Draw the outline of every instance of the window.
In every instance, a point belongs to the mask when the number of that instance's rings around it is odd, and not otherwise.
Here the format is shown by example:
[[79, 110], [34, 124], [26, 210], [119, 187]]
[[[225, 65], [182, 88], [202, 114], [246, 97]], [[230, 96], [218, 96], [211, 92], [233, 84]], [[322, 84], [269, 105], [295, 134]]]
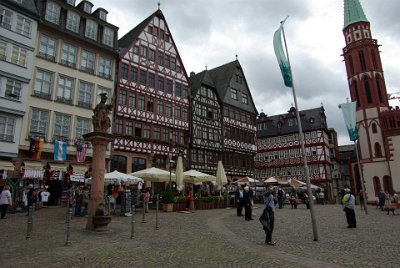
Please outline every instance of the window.
[[140, 158], [132, 158], [132, 172], [133, 172], [145, 169], [146, 167], [146, 159]]
[[158, 64], [162, 66], [164, 66], [164, 53], [163, 53], [159, 51], [158, 54]]
[[0, 114], [0, 141], [13, 142], [14, 137], [15, 133], [14, 134], [16, 120], [15, 118], [6, 114]]
[[173, 93], [172, 84], [172, 80], [168, 79], [166, 79], [166, 91], [168, 94], [172, 94]]
[[85, 36], [91, 39], [96, 40], [97, 40], [97, 30], [98, 24], [93, 21], [88, 19], [86, 23]]
[[29, 37], [31, 32], [31, 21], [23, 17], [18, 15], [17, 18], [16, 32], [22, 35]]
[[187, 108], [183, 108], [182, 111], [182, 119], [181, 117], [182, 121], [187, 122], [188, 120], [188, 113]]
[[95, 62], [96, 54], [88, 51], [83, 50], [81, 54], [81, 70], [89, 73], [94, 74], [95, 66]]
[[76, 65], [77, 48], [74, 46], [70, 44], [66, 43], [64, 43], [62, 48], [61, 63], [70, 67], [73, 67], [73, 69]]
[[143, 46], [140, 46], [140, 56], [143, 58], [147, 58], [147, 47]]
[[359, 51], [359, 58], [362, 72], [363, 71], [367, 70], [366, 69], [366, 64], [364, 55], [363, 51]]
[[115, 130], [117, 134], [123, 134], [123, 123], [122, 119], [116, 119], [115, 126]]
[[103, 36], [103, 44], [104, 44], [108, 46], [113, 47], [114, 45], [114, 31], [107, 27], [104, 27]]
[[[137, 68], [135, 66], [131, 65], [130, 67], [130, 71], [129, 80], [133, 82], [137, 82]], [[126, 67], [127, 69], [127, 66]]]
[[58, 24], [59, 24], [60, 12], [60, 6], [52, 2], [48, 2], [47, 5], [45, 17], [46, 20], [53, 23]]
[[34, 108], [33, 107], [32, 111], [30, 123], [30, 129], [29, 131], [31, 135], [41, 136], [45, 136], [46, 135], [49, 119], [49, 111], [42, 110]]
[[85, 2], [84, 5], [84, 11], [87, 13], [91, 13], [92, 11], [92, 5], [87, 2]]
[[244, 93], [242, 93], [242, 103], [244, 104], [248, 104], [248, 95]]
[[169, 55], [165, 55], [165, 63], [164, 61], [165, 67], [170, 68], [170, 56]]
[[173, 70], [177, 69], [176, 68], [176, 58], [172, 57], [171, 58], [170, 69]]
[[188, 98], [189, 90], [188, 91], [188, 86], [187, 85], [183, 85], [182, 98]]
[[377, 133], [377, 127], [375, 123], [373, 123], [372, 126], [372, 133]]
[[163, 92], [164, 90], [164, 77], [160, 77], [159, 75], [158, 80], [158, 90]]
[[102, 57], [100, 57], [100, 63], [99, 72], [99, 76], [103, 77], [107, 79], [111, 79], [112, 77], [111, 72], [112, 74], [112, 63], [111, 59], [106, 58]]
[[350, 70], [350, 74], [353, 75], [354, 73], [354, 66], [352, 56], [350, 55], [348, 59], [349, 59]]
[[129, 103], [128, 103], [130, 108], [135, 108], [136, 106], [136, 94], [132, 92], [130, 92], [129, 95]]
[[145, 111], [145, 97], [143, 95], [139, 95], [138, 98], [138, 109], [143, 111], [144, 109]]
[[235, 89], [231, 89], [231, 98], [235, 100], [239, 99], [238, 98], [237, 94], [237, 90]]
[[0, 41], [0, 60], [4, 60], [5, 61], [6, 59], [7, 45], [8, 44], [2, 41]]
[[81, 80], [78, 95], [78, 106], [86, 108], [91, 108], [92, 104], [91, 102], [92, 100], [93, 89], [93, 85], [82, 81]]
[[144, 125], [143, 133], [143, 137], [148, 139], [152, 136], [150, 136], [151, 132], [150, 129], [151, 131], [150, 125]]
[[24, 49], [20, 48], [16, 46], [13, 46], [13, 49], [11, 58], [11, 62], [18, 65], [25, 67], [26, 65], [26, 59], [27, 51]]
[[150, 88], [154, 88], [155, 86], [155, 77], [154, 73], [149, 72], [148, 75], [148, 85]]
[[371, 104], [372, 102], [372, 97], [370, 88], [369, 83], [367, 78], [364, 78], [364, 83], [365, 91], [367, 99], [368, 104]]
[[181, 106], [176, 106], [175, 109], [175, 119], [180, 120], [181, 118], [181, 110], [182, 112]]
[[154, 62], [155, 60], [155, 51], [153, 49], [149, 49], [149, 60]]
[[141, 137], [142, 135], [141, 136], [142, 125], [140, 123], [136, 123], [135, 126], [135, 137]]
[[171, 117], [172, 115], [172, 106], [170, 102], [166, 102], [165, 109], [165, 114], [166, 116]]
[[11, 24], [12, 12], [8, 10], [3, 8], [4, 7], [0, 7], [0, 26], [9, 30], [11, 30]]
[[59, 113], [56, 113], [55, 118], [54, 126], [53, 137], [55, 139], [63, 140], [68, 139], [70, 131], [71, 116]]
[[146, 110], [150, 112], [153, 112], [154, 110], [154, 104], [153, 99], [149, 98], [148, 98], [147, 103], [147, 108]]
[[49, 37], [45, 35], [41, 35], [40, 37], [40, 41], [39, 56], [46, 59], [53, 61], [55, 61], [56, 53], [56, 39]]
[[161, 100], [158, 100], [157, 103], [157, 114], [159, 115], [163, 115], [164, 112], [163, 103]]
[[75, 6], [75, 0], [67, 0], [67, 3], [70, 5]]
[[382, 153], [381, 146], [377, 141], [374, 145], [375, 153], [375, 157], [382, 157]]
[[5, 99], [6, 98], [14, 100], [20, 100], [21, 96], [21, 94], [22, 84], [19, 82], [15, 80], [9, 79], [7, 79], [5, 95]]
[[108, 20], [107, 19], [107, 13], [101, 10], [99, 12], [99, 18], [104, 21]]
[[133, 125], [132, 121], [126, 121], [125, 132], [126, 135], [131, 136], [132, 136], [133, 130]]
[[177, 82], [175, 84], [175, 96], [177, 97], [181, 97], [181, 83]]
[[80, 17], [77, 13], [70, 11], [68, 11], [67, 17], [66, 28], [71, 31], [78, 33], [79, 31]]
[[128, 79], [128, 65], [124, 63], [122, 63], [121, 68], [121, 77], [124, 79]]
[[124, 106], [126, 105], [127, 95], [127, 94], [126, 90], [122, 90], [122, 88], [119, 92], [119, 104], [123, 105]]
[[145, 85], [146, 85], [146, 71], [144, 70], [140, 70], [140, 84]]
[[75, 138], [78, 139], [83, 139], [83, 135], [90, 132], [90, 120], [86, 118], [81, 117], [77, 117], [76, 123]]
[[161, 136], [161, 131], [159, 127], [154, 127], [153, 134], [153, 139], [156, 140], [160, 140]]
[[71, 104], [72, 102], [73, 89], [74, 81], [72, 78], [60, 75], [58, 82], [57, 95], [57, 101], [59, 101], [65, 103]]
[[122, 156], [114, 155], [112, 156], [111, 157], [111, 170], [117, 170], [125, 173], [126, 171], [127, 166], [126, 161], [127, 161], [126, 157]]
[[38, 69], [36, 73], [36, 77], [34, 89], [34, 96], [49, 99], [51, 98], [51, 89], [52, 85], [53, 75], [52, 73], [44, 70]]

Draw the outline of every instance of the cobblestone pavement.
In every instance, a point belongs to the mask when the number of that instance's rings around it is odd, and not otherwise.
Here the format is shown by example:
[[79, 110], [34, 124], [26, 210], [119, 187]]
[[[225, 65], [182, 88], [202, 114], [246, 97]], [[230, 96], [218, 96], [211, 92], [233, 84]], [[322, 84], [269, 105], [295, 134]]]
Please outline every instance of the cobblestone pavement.
[[370, 206], [368, 216], [357, 207], [357, 229], [346, 229], [345, 216], [339, 205], [316, 205], [315, 210], [319, 239], [318, 243], [314, 241], [309, 210], [305, 209], [304, 205], [300, 205], [298, 209], [277, 209], [274, 236], [278, 244], [274, 247], [263, 245], [265, 236], [258, 218], [262, 211], [261, 207], [253, 211], [255, 215], [253, 221], [245, 221], [243, 217], [237, 217], [235, 209], [200, 210], [190, 214], [159, 212], [159, 229], [156, 231], [156, 213], [153, 209], [146, 216], [146, 223], [142, 223], [142, 213], [139, 209], [134, 216], [134, 238], [131, 239], [131, 217], [114, 216], [110, 225], [110, 232], [98, 233], [85, 230], [86, 218], [73, 218], [71, 224], [70, 245], [66, 246], [66, 208], [52, 207], [35, 211], [31, 240], [26, 240], [27, 228], [27, 220], [26, 213], [7, 214], [6, 219], [0, 220], [0, 239], [1, 243], [0, 260], [0, 267], [163, 267], [400, 267], [400, 215], [389, 215]]

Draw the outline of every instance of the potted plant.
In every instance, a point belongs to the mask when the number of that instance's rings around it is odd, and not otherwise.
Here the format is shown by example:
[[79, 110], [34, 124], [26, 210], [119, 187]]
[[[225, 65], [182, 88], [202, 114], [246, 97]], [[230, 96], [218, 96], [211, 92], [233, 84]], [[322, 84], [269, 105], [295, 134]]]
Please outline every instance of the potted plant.
[[173, 210], [173, 204], [174, 198], [171, 187], [167, 187], [162, 196], [163, 210], [166, 212], [172, 212]]

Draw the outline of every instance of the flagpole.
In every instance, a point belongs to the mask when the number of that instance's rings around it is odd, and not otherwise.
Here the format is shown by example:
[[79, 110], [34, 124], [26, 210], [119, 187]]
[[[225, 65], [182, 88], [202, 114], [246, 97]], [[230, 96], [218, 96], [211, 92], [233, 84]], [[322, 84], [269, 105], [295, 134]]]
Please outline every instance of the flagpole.
[[[302, 155], [304, 164], [304, 170], [306, 178], [307, 190], [308, 195], [312, 226], [313, 231], [314, 241], [318, 241], [318, 233], [314, 210], [313, 195], [312, 195], [310, 179], [309, 173], [309, 169], [307, 163], [307, 158], [305, 150], [304, 139], [302, 127], [297, 101], [293, 79], [291, 68], [289, 68], [290, 74], [292, 78], [292, 91], [296, 112], [296, 116], [298, 124]], [[284, 42], [287, 60], [290, 67], [290, 62], [288, 50], [285, 36], [283, 24], [289, 16], [286, 16], [285, 20], [281, 21], [282, 31]]]
[[[361, 182], [362, 189], [363, 193], [363, 199], [364, 204], [363, 204], [365, 213], [366, 215], [368, 214], [367, 205], [366, 207], [367, 202], [365, 190], [364, 179], [362, 174], [361, 171], [359, 156], [358, 151], [358, 146], [356, 140], [354, 142], [358, 165], [359, 174]], [[355, 195], [357, 194], [356, 192]]]

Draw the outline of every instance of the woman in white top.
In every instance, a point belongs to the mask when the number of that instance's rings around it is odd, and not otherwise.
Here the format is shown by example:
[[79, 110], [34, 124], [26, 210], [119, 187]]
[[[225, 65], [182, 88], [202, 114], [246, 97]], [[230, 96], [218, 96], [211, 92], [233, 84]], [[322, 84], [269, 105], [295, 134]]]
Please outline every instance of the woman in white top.
[[12, 205], [12, 200], [11, 196], [10, 187], [9, 185], [5, 185], [0, 195], [0, 203], [1, 215], [1, 219], [3, 219], [4, 218], [7, 211], [8, 207]]

